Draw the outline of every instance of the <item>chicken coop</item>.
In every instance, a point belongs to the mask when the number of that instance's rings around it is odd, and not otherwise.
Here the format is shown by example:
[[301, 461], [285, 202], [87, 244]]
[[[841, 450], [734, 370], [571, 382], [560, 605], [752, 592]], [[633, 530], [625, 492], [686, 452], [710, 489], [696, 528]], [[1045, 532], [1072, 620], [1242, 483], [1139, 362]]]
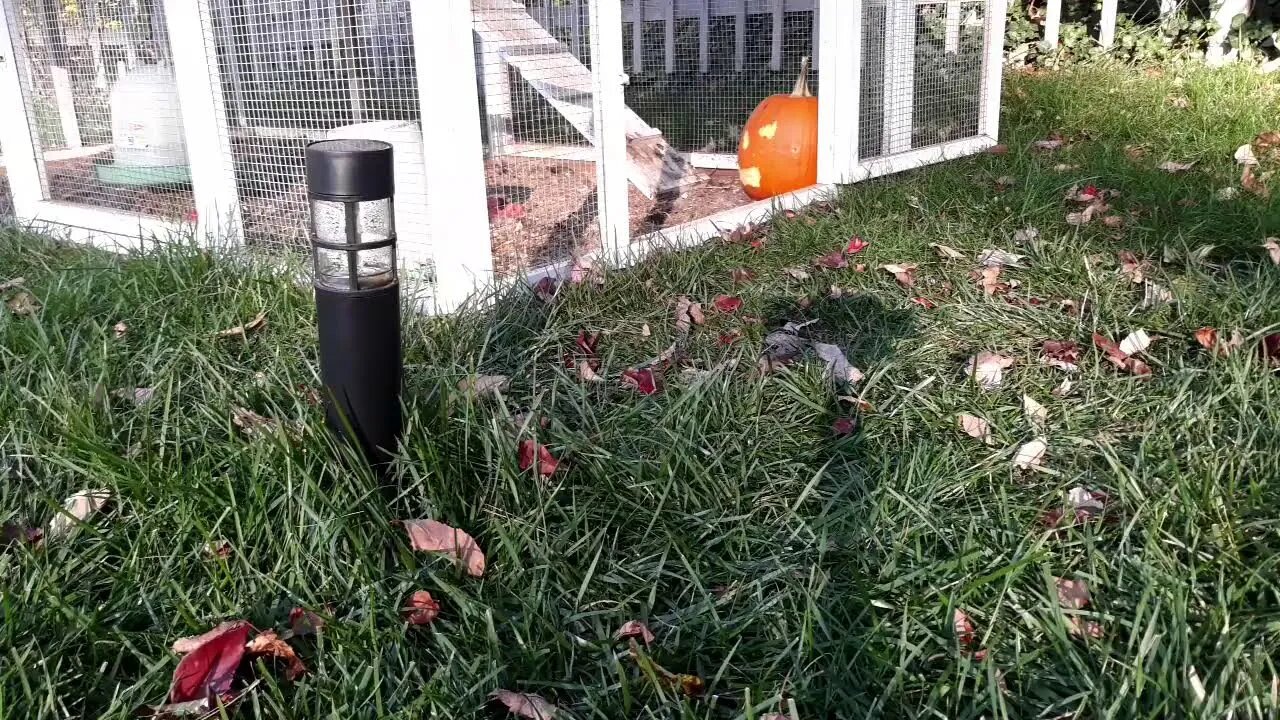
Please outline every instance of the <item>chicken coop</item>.
[[[693, 244], [821, 198], [834, 187], [982, 151], [998, 137], [1004, 0], [238, 0], [0, 0], [0, 106], [0, 145], [13, 215], [71, 240], [127, 250], [193, 232], [199, 241], [285, 258], [306, 253], [308, 222], [302, 149], [312, 140], [368, 137], [395, 147], [395, 223], [402, 260], [425, 309], [448, 310], [484, 284], [561, 272], [586, 258], [629, 263], [654, 248]], [[791, 91], [806, 57], [813, 59], [808, 81], [818, 98], [816, 184], [759, 201], [746, 195], [738, 159], [745, 123], [762, 99]]]

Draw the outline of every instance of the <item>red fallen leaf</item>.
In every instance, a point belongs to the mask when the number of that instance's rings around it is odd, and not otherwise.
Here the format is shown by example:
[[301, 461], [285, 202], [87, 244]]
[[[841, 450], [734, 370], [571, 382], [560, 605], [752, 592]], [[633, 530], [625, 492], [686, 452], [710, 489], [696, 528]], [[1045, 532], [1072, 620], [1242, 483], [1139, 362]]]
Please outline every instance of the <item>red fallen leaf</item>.
[[723, 347], [731, 345], [741, 339], [743, 335], [741, 331], [736, 329], [730, 331], [725, 333], [721, 333], [718, 338], [718, 345]]
[[467, 533], [435, 520], [424, 519], [401, 521], [409, 537], [411, 547], [418, 551], [442, 553], [451, 555], [464, 564], [469, 575], [476, 577], [484, 576], [486, 561], [484, 554], [474, 539]]
[[815, 259], [814, 264], [816, 266], [828, 269], [840, 269], [847, 268], [849, 264], [843, 252], [837, 250]]
[[661, 387], [661, 380], [651, 367], [640, 369], [629, 369], [622, 372], [623, 384], [646, 396], [655, 395]]
[[1097, 333], [1093, 333], [1092, 338], [1094, 345], [1104, 352], [1107, 359], [1118, 367], [1125, 368], [1128, 354], [1122, 351], [1117, 343], [1108, 338]]
[[1001, 156], [1006, 155], [1010, 150], [1006, 144], [997, 144], [989, 147], [985, 150], [986, 154]]
[[1077, 370], [1080, 357], [1080, 347], [1075, 341], [1061, 341], [1047, 340], [1042, 345], [1042, 354], [1041, 363], [1069, 372]]
[[401, 611], [405, 621], [412, 625], [426, 625], [431, 623], [438, 617], [440, 610], [440, 604], [433, 599], [430, 593], [424, 590], [418, 590], [411, 595], [406, 605]]
[[867, 248], [870, 243], [864, 240], [859, 236], [854, 236], [848, 243], [845, 248], [844, 252], [849, 255], [856, 254]]
[[584, 330], [580, 330], [577, 336], [575, 343], [579, 351], [588, 356], [595, 356], [597, 347], [601, 337], [601, 332], [588, 333]]
[[506, 198], [499, 196], [488, 196], [487, 201], [488, 213], [491, 220], [496, 218], [501, 219], [519, 219], [525, 216], [526, 212], [525, 208], [522, 204], [509, 202]]
[[977, 635], [969, 616], [961, 608], [955, 608], [953, 616], [954, 633], [961, 648], [967, 651], [972, 651], [972, 658], [979, 662], [984, 661], [987, 654], [986, 649], [971, 650], [977, 641]]
[[549, 476], [556, 472], [559, 462], [544, 445], [537, 443], [531, 439], [525, 439], [519, 444], [518, 453], [519, 467], [521, 471], [526, 471], [535, 466], [535, 458], [537, 467], [536, 472], [543, 477]]
[[557, 280], [550, 276], [545, 276], [533, 285], [533, 290], [536, 296], [545, 302], [549, 302], [555, 298], [559, 290], [559, 284]]
[[916, 297], [911, 299], [911, 302], [924, 308], [925, 309], [932, 309], [936, 308], [936, 304], [928, 299], [923, 297]]
[[620, 640], [628, 638], [639, 638], [643, 641], [645, 645], [650, 645], [654, 642], [655, 638], [654, 634], [650, 631], [646, 624], [640, 621], [633, 620], [627, 622], [616, 631], [615, 636], [615, 640]]
[[285, 676], [287, 680], [294, 681], [308, 672], [306, 667], [291, 646], [274, 631], [266, 631], [253, 638], [247, 645], [245, 649], [252, 656], [263, 656], [270, 657], [285, 663]]
[[855, 418], [840, 417], [836, 419], [832, 424], [832, 432], [837, 437], [848, 437], [853, 435], [857, 432], [860, 422]]
[[753, 252], [759, 253], [763, 250], [764, 244], [764, 240], [751, 240], [749, 246]]
[[746, 268], [736, 268], [730, 272], [731, 279], [735, 282], [747, 282], [753, 280], [756, 276], [754, 272]]
[[713, 302], [716, 308], [723, 313], [733, 313], [739, 310], [742, 306], [743, 302], [738, 296], [717, 295]]
[[294, 637], [315, 634], [324, 627], [325, 622], [318, 614], [301, 607], [295, 607], [290, 610], [289, 617], [290, 631]]
[[199, 642], [193, 646], [184, 646], [187, 652], [175, 669], [169, 696], [170, 703], [185, 702], [228, 693], [246, 649], [246, 643], [251, 627], [247, 621], [235, 621], [222, 624], [208, 633], [189, 640]]

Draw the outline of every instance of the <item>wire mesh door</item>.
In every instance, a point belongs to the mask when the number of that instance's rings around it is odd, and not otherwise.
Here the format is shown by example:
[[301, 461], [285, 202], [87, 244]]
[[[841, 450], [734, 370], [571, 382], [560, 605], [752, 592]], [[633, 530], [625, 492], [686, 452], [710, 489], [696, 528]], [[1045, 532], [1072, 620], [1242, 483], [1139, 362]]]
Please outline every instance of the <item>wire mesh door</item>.
[[9, 0], [8, 14], [19, 60], [20, 87], [39, 166], [42, 198], [86, 208], [117, 211], [179, 221], [192, 219], [194, 207], [182, 116], [162, 0], [83, 0], [74, 4], [48, 0]]
[[[209, 31], [215, 39], [217, 61], [246, 245], [261, 251], [290, 254], [304, 253], [307, 247], [308, 209], [304, 171], [304, 147], [310, 141], [333, 138], [364, 138], [393, 144], [396, 176], [395, 223], [403, 255], [429, 260], [431, 235], [427, 210], [421, 121], [409, 0], [210, 0]], [[430, 266], [421, 271], [429, 277]]]

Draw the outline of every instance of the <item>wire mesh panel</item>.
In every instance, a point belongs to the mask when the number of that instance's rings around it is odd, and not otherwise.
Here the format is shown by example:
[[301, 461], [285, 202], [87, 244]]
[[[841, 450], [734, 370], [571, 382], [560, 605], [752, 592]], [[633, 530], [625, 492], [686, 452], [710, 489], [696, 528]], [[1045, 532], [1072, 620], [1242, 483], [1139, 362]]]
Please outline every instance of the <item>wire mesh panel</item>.
[[512, 0], [473, 0], [472, 4], [486, 155], [485, 175], [495, 272], [501, 276], [563, 260], [600, 248], [594, 117], [596, 79], [592, 67], [588, 0], [546, 0], [523, 3]]
[[180, 104], [162, 2], [158, 0], [82, 0], [76, 4], [50, 0], [12, 0], [19, 24], [19, 53], [25, 61], [20, 69], [26, 111], [34, 127], [44, 198], [99, 209], [117, 210], [176, 220], [189, 219], [194, 210]]
[[304, 147], [310, 141], [333, 138], [359, 138], [386, 141], [394, 146], [396, 183], [395, 222], [402, 254], [430, 258], [430, 244], [421, 128], [409, 0], [211, 0], [210, 31], [216, 42], [217, 61], [246, 244], [271, 251], [298, 252], [307, 248], [308, 209], [304, 171]]

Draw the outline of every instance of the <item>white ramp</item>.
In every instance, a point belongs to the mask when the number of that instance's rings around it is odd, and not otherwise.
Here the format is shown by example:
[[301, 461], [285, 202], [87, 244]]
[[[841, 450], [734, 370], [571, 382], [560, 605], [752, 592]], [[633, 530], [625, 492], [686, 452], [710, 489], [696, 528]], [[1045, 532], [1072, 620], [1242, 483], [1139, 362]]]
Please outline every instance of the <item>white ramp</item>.
[[[513, 69], [586, 139], [594, 145], [594, 85], [591, 71], [532, 17], [518, 0], [472, 0], [474, 28], [485, 56], [485, 92], [491, 139], [506, 132], [506, 121], [492, 119], [511, 116], [510, 92], [506, 75], [508, 66]], [[670, 148], [660, 132], [627, 108], [627, 133], [630, 181], [647, 197], [703, 179], [683, 157]]]

